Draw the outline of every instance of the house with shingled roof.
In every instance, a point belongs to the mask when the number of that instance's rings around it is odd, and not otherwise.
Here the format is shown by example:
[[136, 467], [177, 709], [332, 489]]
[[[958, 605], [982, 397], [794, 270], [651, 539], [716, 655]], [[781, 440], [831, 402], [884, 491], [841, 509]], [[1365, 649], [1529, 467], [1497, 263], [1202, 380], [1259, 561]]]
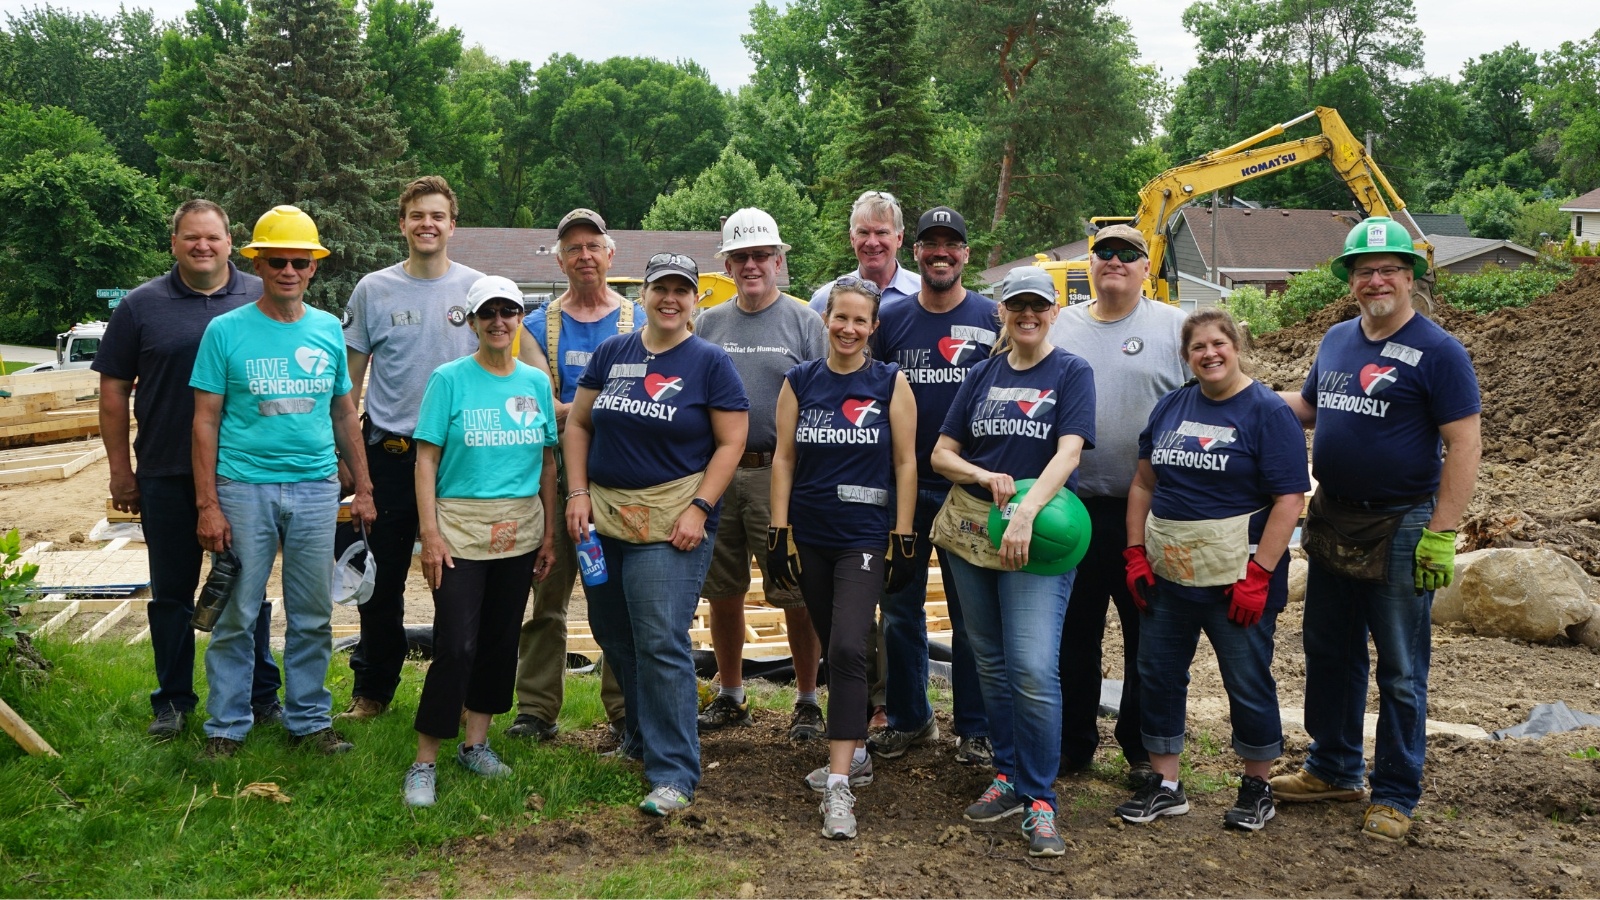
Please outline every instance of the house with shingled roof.
[[1560, 211], [1569, 213], [1572, 217], [1571, 221], [1570, 232], [1576, 240], [1594, 242], [1600, 239], [1600, 188], [1596, 188], [1561, 206]]

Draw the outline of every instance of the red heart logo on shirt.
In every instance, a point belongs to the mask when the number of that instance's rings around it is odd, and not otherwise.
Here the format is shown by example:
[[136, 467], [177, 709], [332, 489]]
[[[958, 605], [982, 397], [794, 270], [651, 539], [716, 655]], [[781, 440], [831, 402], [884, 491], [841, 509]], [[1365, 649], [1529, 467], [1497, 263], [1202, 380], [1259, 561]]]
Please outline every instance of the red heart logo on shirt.
[[1375, 364], [1369, 364], [1360, 369], [1359, 378], [1363, 390], [1369, 396], [1381, 392], [1397, 381], [1395, 366], [1381, 367]]
[[652, 400], [662, 401], [675, 395], [683, 389], [683, 380], [681, 376], [665, 376], [652, 373], [646, 375], [644, 379], [645, 388]]
[[847, 420], [857, 427], [866, 427], [871, 425], [881, 416], [882, 410], [877, 401], [869, 399], [846, 399], [842, 405], [842, 411]]
[[963, 359], [977, 346], [974, 341], [949, 337], [945, 337], [938, 340], [938, 348], [942, 356], [952, 365], [959, 365]]

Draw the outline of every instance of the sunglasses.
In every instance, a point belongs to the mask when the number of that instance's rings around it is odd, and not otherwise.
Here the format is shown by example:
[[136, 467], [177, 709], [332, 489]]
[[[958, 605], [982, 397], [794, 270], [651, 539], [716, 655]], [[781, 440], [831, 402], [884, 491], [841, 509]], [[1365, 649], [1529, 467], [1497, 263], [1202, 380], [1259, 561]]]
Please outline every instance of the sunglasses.
[[670, 265], [697, 271], [697, 264], [691, 257], [681, 254], [663, 252], [650, 256], [646, 266], [653, 267], [663, 265]]
[[749, 261], [753, 261], [759, 264], [763, 264], [777, 255], [768, 251], [757, 251], [755, 252], [737, 252], [729, 254], [728, 257], [735, 265], [740, 266], [745, 264]]
[[882, 200], [892, 205], [899, 206], [899, 200], [891, 193], [886, 191], [876, 190], [869, 190], [861, 194], [854, 203], [853, 206], [858, 206], [875, 199]]
[[1145, 255], [1142, 251], [1131, 248], [1097, 248], [1093, 250], [1094, 256], [1103, 261], [1108, 261], [1114, 258], [1125, 264], [1131, 264]]
[[856, 290], [870, 295], [875, 298], [881, 298], [882, 292], [878, 285], [874, 282], [854, 275], [846, 275], [836, 279], [834, 283], [835, 289], [843, 289]]
[[523, 310], [519, 307], [503, 305], [480, 308], [474, 315], [481, 320], [492, 320], [496, 318], [507, 319], [515, 319], [523, 316]]
[[313, 261], [309, 258], [293, 258], [267, 257], [263, 259], [270, 268], [276, 270], [281, 270], [290, 265], [297, 271], [305, 271]]
[[1042, 313], [1054, 306], [1055, 302], [1045, 298], [1034, 296], [1025, 298], [1021, 297], [1008, 299], [1003, 302], [1004, 307], [1010, 312], [1020, 312], [1027, 310], [1036, 313]]

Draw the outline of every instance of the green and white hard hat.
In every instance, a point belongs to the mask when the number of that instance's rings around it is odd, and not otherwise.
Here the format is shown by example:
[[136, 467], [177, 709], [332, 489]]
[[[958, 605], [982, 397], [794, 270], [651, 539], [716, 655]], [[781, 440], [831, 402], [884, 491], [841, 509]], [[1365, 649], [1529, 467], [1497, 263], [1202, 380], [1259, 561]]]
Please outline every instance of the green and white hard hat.
[[1348, 234], [1345, 241], [1343, 253], [1331, 261], [1330, 268], [1333, 275], [1343, 281], [1349, 281], [1349, 261], [1356, 257], [1367, 254], [1388, 253], [1411, 258], [1414, 277], [1421, 278], [1425, 276], [1428, 264], [1426, 256], [1415, 249], [1412, 237], [1402, 225], [1391, 218], [1378, 216], [1369, 218], [1357, 224]]

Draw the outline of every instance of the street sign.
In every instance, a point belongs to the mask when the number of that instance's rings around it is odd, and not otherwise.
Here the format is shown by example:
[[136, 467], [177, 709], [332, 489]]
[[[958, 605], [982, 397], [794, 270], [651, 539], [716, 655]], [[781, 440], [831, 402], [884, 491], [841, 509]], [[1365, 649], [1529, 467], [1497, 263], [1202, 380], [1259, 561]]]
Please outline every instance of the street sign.
[[97, 299], [108, 300], [108, 308], [115, 309], [124, 297], [131, 292], [131, 289], [111, 288], [113, 289], [97, 289], [96, 294]]

